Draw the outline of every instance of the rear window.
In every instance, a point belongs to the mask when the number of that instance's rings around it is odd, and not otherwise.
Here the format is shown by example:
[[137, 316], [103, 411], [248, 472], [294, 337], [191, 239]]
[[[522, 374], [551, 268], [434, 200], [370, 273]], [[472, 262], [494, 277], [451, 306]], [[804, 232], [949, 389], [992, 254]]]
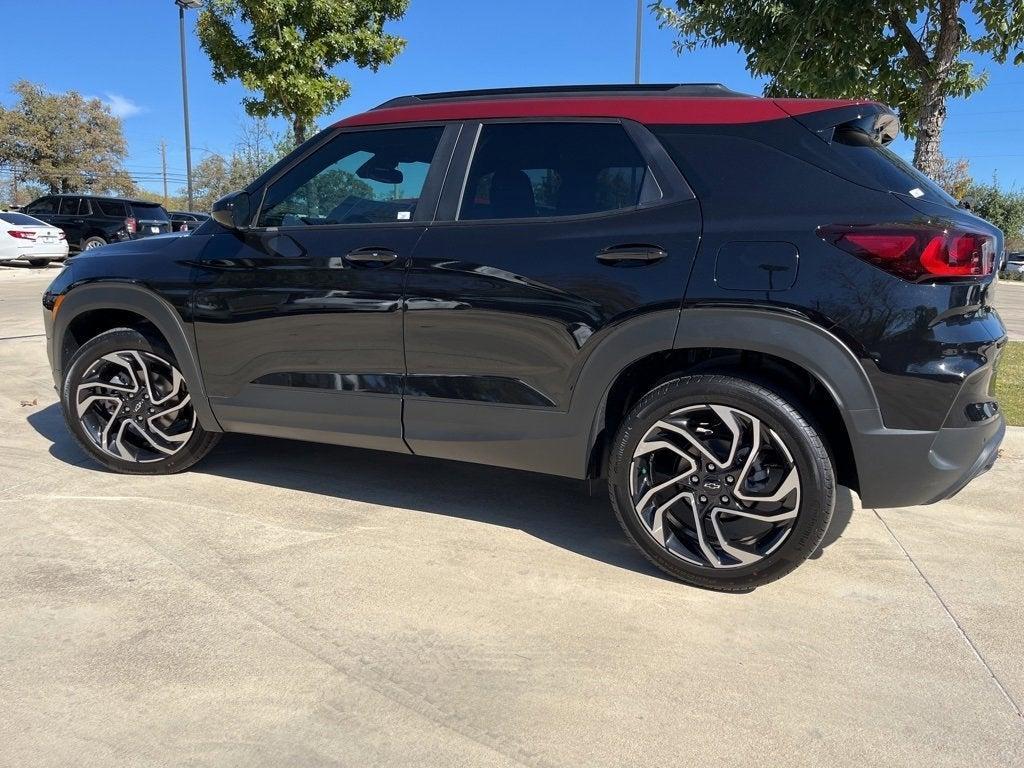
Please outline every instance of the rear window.
[[860, 175], [870, 180], [875, 187], [896, 193], [957, 206], [958, 202], [933, 181], [886, 147], [879, 144], [863, 131], [852, 127], [841, 127], [836, 130], [831, 146], [843, 161], [855, 167]]
[[155, 221], [169, 221], [167, 211], [161, 206], [157, 204], [150, 205], [148, 204], [132, 203], [135, 218], [140, 220]]
[[0, 221], [13, 225], [34, 226], [47, 225], [43, 222], [25, 214], [10, 212], [0, 213]]
[[118, 217], [123, 217], [127, 216], [125, 203], [121, 201], [109, 200], [93, 200], [94, 207], [96, 207], [102, 215]]

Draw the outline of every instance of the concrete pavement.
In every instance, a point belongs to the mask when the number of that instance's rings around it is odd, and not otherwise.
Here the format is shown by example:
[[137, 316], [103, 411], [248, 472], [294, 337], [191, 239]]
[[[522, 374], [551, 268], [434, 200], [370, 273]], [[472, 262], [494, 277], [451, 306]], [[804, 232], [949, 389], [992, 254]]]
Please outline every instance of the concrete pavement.
[[660, 577], [626, 544], [603, 498], [588, 498], [573, 482], [482, 467], [311, 444], [229, 437], [193, 471], [172, 477], [126, 477], [103, 472], [76, 449], [61, 424], [43, 349], [37, 297], [48, 279], [29, 273], [0, 281], [0, 611], [0, 764], [22, 766], [565, 765], [1012, 766], [1024, 763], [1024, 656], [1019, 649], [1024, 612], [1021, 566], [1024, 561], [1024, 430], [1012, 429], [997, 467], [950, 502], [912, 510], [867, 511], [844, 493], [824, 551], [783, 580], [746, 595], [725, 595], [688, 588]]
[[1007, 333], [1011, 340], [1024, 341], [1024, 282], [1003, 280], [996, 286], [995, 305], [1007, 329]]

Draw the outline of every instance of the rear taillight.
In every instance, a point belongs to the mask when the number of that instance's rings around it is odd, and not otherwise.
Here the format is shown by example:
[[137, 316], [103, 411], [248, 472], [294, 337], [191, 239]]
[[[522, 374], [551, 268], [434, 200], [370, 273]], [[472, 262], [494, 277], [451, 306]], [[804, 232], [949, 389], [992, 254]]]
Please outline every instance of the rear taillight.
[[66, 234], [63, 230], [58, 233], [58, 239], [61, 240], [66, 240]]
[[127, 217], [125, 220], [125, 227], [127, 231], [131, 234], [136, 233], [137, 229], [137, 220], [133, 217]]
[[995, 253], [995, 238], [989, 235], [953, 227], [944, 227], [926, 223], [921, 224], [845, 225], [831, 225], [819, 227], [818, 234], [827, 242], [886, 271], [911, 282], [925, 282], [940, 278], [982, 277], [992, 273]]
[[36, 233], [34, 231], [16, 230], [8, 230], [8, 234], [15, 238], [34, 241], [36, 237]]

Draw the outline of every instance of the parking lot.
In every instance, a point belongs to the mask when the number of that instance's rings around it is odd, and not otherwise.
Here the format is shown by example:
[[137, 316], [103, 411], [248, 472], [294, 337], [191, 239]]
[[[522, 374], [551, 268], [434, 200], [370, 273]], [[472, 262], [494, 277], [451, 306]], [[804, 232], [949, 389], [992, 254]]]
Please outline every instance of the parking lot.
[[[195, 470], [171, 477], [128, 477], [103, 472], [77, 449], [63, 427], [46, 361], [38, 297], [54, 271], [0, 268], [0, 639], [0, 763], [14, 766], [209, 765], [677, 766], [711, 764], [811, 766], [1011, 766], [1024, 764], [1024, 655], [1019, 647], [1024, 620], [1024, 428], [1011, 428], [997, 467], [950, 501], [922, 509], [865, 510], [844, 490], [825, 547], [793, 575], [748, 594], [726, 595], [685, 587], [661, 577], [623, 538], [603, 496], [589, 498], [577, 482], [385, 453], [230, 436]], [[1000, 300], [1024, 308], [1024, 286], [1000, 287]]]

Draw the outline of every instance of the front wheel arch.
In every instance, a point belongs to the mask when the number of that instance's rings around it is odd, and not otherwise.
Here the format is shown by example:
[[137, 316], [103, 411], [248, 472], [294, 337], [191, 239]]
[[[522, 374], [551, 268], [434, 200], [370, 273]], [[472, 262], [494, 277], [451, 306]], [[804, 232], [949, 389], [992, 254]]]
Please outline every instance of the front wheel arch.
[[143, 324], [165, 341], [173, 353], [189, 386], [200, 423], [205, 430], [212, 432], [223, 432], [210, 406], [195, 347], [191, 327], [185, 324], [176, 310], [164, 299], [148, 289], [129, 282], [106, 282], [81, 285], [71, 289], [66, 293], [53, 322], [51, 343], [53, 352], [54, 377], [59, 387], [63, 379], [67, 363], [75, 348], [86, 340], [75, 336], [72, 327], [76, 320], [84, 321], [83, 327], [90, 327], [98, 332], [123, 325], [127, 318], [131, 327]]

